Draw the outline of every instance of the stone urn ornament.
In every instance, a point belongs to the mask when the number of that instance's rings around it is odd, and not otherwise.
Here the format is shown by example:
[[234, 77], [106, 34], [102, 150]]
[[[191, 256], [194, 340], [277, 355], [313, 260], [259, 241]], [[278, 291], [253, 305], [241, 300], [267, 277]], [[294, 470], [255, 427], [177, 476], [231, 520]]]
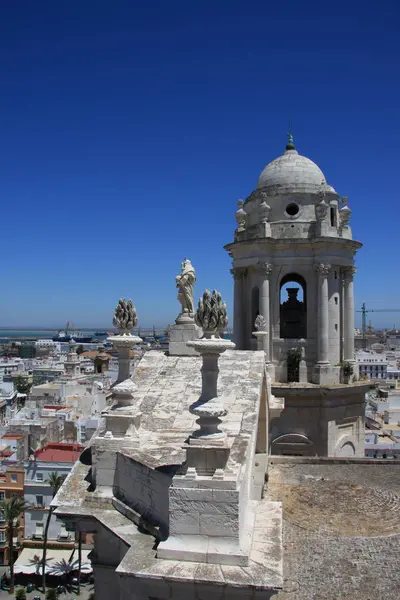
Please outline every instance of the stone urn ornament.
[[189, 440], [190, 444], [199, 444], [220, 445], [224, 443], [226, 434], [218, 428], [221, 421], [220, 417], [225, 416], [227, 412], [218, 396], [217, 387], [219, 370], [218, 365], [219, 356], [228, 349], [235, 349], [235, 344], [229, 340], [221, 338], [221, 333], [226, 328], [228, 321], [227, 317], [226, 304], [222, 302], [221, 294], [215, 290], [211, 293], [206, 289], [198, 303], [198, 307], [195, 316], [195, 322], [203, 331], [203, 335], [200, 339], [187, 342], [188, 346], [193, 347], [202, 357], [202, 389], [200, 397], [190, 408], [190, 412], [198, 417], [197, 422], [200, 428], [192, 434]]
[[137, 324], [138, 320], [136, 310], [132, 300], [120, 299], [114, 311], [113, 324], [118, 330], [118, 335], [114, 335], [107, 338], [107, 341], [111, 343], [119, 352], [119, 370], [116, 385], [130, 378], [130, 351], [133, 346], [143, 341], [140, 337], [132, 335], [131, 331]]

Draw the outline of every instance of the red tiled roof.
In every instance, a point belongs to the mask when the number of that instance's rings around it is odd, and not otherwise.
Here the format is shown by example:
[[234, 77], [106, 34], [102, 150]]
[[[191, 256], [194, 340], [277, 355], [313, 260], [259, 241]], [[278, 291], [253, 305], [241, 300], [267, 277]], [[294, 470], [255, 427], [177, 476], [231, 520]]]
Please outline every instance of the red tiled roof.
[[1, 439], [20, 439], [24, 437], [24, 435], [22, 434], [4, 434]]
[[37, 461], [54, 462], [75, 462], [79, 457], [84, 448], [84, 447], [76, 443], [48, 443], [45, 447], [35, 452], [36, 459]]

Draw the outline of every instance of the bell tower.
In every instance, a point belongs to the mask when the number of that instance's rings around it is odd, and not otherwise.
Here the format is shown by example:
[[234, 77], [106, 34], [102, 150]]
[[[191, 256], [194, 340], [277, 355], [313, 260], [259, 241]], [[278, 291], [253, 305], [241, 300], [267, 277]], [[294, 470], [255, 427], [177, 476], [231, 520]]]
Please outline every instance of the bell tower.
[[[290, 389], [296, 389], [298, 397], [306, 400], [309, 388], [320, 398], [321, 387], [342, 386], [347, 376], [343, 373], [351, 371], [350, 383], [357, 380], [354, 356], [354, 311], [353, 278], [355, 273], [354, 256], [362, 244], [353, 239], [350, 223], [351, 212], [346, 197], [341, 197], [327, 181], [323, 173], [315, 163], [297, 152], [293, 137], [290, 133], [284, 153], [266, 166], [259, 177], [256, 189], [243, 201], [239, 201], [236, 216], [237, 227], [234, 233], [234, 241], [225, 247], [232, 258], [232, 272], [234, 279], [234, 340], [239, 350], [257, 349], [257, 336], [265, 353], [266, 367], [271, 379], [275, 395], [284, 395], [282, 391], [286, 384], [285, 396], [287, 400]], [[259, 314], [264, 318], [266, 333], [261, 337], [254, 335], [254, 321]], [[359, 390], [358, 397], [363, 393], [359, 384], [355, 384]], [[322, 444], [313, 442], [315, 447]]]

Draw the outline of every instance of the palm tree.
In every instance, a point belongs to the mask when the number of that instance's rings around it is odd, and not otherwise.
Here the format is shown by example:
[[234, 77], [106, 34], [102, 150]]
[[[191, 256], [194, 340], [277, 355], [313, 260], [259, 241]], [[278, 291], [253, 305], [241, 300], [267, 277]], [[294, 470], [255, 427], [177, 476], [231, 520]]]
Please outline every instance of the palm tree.
[[70, 588], [70, 580], [72, 573], [78, 569], [78, 560], [72, 560], [74, 561], [69, 560], [68, 562], [64, 559], [62, 559], [58, 562], [54, 563], [52, 570], [50, 572], [54, 575], [61, 576], [65, 581], [67, 588]]
[[[48, 531], [50, 523], [51, 518], [54, 511], [54, 507], [50, 506], [49, 509], [45, 526], [44, 533], [43, 544], [42, 565], [42, 590], [45, 594], [46, 586], [46, 561], [47, 543]], [[57, 472], [51, 472], [48, 479], [45, 481], [49, 484], [52, 491], [52, 499], [53, 499], [62, 485], [66, 477], [65, 475], [58, 475]]]
[[14, 593], [14, 543], [13, 545], [14, 529], [18, 523], [18, 519], [27, 506], [23, 497], [15, 495], [9, 499], [0, 501], [0, 511], [3, 515], [6, 524], [8, 543], [9, 562], [10, 574], [10, 585], [9, 589], [10, 593]]
[[[29, 561], [35, 568], [35, 575], [40, 575], [40, 567], [42, 566], [42, 562], [43, 558], [36, 554], [35, 554], [32, 559], [29, 559]], [[53, 560], [53, 558], [46, 558], [46, 566], [49, 561]]]

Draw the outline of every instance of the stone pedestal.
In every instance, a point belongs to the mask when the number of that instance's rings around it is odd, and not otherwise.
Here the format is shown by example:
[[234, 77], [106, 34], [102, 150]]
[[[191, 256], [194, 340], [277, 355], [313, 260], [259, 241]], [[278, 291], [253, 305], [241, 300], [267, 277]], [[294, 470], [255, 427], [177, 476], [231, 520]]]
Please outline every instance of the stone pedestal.
[[317, 363], [314, 367], [313, 379], [313, 383], [321, 385], [336, 385], [340, 383], [340, 367], [334, 367], [329, 364], [321, 364]]
[[193, 318], [183, 314], [176, 320], [176, 324], [171, 329], [169, 335], [169, 354], [172, 356], [198, 356], [198, 352], [192, 347], [187, 346], [187, 341], [195, 340], [201, 337], [202, 333], [201, 329], [196, 325]]
[[142, 338], [128, 334], [121, 334], [114, 336], [108, 337], [107, 341], [111, 343], [119, 352], [118, 360], [119, 368], [116, 384], [118, 384], [130, 378], [130, 351], [133, 346], [142, 342]]
[[139, 436], [138, 431], [140, 427], [141, 417], [141, 413], [133, 407], [134, 401], [133, 395], [137, 387], [130, 378], [116, 385], [113, 389], [113, 405], [101, 413], [106, 422], [105, 433], [105, 437], [112, 438], [129, 438], [130, 441], [139, 441]]

